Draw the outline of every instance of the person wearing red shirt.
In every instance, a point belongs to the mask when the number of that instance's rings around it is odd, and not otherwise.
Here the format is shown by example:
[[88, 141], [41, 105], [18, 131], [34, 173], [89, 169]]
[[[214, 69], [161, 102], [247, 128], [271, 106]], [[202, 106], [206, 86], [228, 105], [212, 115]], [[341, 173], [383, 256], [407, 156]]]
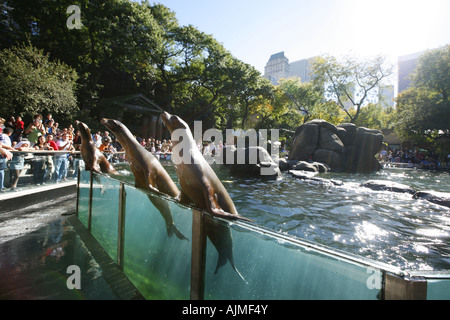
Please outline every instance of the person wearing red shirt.
[[[53, 159], [53, 155], [48, 155], [47, 158], [47, 171], [48, 175], [47, 180], [51, 181], [52, 180], [52, 176], [55, 170], [54, 165]], [[46, 141], [48, 145], [50, 150], [59, 150], [59, 149], [56, 143], [53, 139], [53, 135], [51, 134], [47, 134], [46, 137]]]
[[18, 132], [22, 133], [24, 130], [24, 122], [23, 122], [21, 117], [19, 116], [18, 116], [15, 122], [15, 126], [16, 132]]
[[56, 143], [53, 139], [53, 135], [51, 134], [47, 134], [46, 139], [47, 144], [51, 147], [56, 151], [59, 150], [59, 149]]

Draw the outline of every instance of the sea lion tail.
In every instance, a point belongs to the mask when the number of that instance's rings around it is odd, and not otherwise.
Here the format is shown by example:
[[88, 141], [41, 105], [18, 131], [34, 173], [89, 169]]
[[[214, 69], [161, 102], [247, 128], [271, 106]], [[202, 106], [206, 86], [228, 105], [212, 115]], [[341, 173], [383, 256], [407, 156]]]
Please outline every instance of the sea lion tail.
[[[227, 260], [227, 259], [225, 256], [221, 255], [220, 254], [217, 263], [216, 268], [214, 273], [217, 274], [219, 268], [226, 264]], [[248, 284], [248, 283], [243, 276], [236, 267], [233, 261], [230, 260], [230, 263], [232, 267], [234, 270], [245, 283]]]
[[172, 224], [168, 226], [167, 227], [167, 233], [170, 238], [173, 234], [177, 235], [175, 236], [181, 240], [185, 240], [189, 241], [189, 239], [184, 236], [181, 232], [175, 225], [176, 224]]
[[247, 284], [248, 284], [248, 283], [243, 276], [235, 266], [233, 263], [232, 266], [235, 271], [243, 281]]

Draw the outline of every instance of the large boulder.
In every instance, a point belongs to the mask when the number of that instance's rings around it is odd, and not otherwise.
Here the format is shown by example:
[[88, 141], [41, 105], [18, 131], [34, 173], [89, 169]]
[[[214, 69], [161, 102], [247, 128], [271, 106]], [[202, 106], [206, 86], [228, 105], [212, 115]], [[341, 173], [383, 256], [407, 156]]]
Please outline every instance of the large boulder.
[[319, 126], [315, 124], [309, 124], [307, 123], [303, 125], [298, 127], [295, 133], [291, 146], [288, 159], [291, 160], [307, 161], [311, 158], [315, 150], [317, 149], [319, 141]]
[[[240, 175], [244, 175], [257, 176], [262, 178], [275, 179], [281, 176], [281, 172], [277, 163], [273, 159], [265, 148], [252, 146], [242, 149], [237, 149], [234, 151], [234, 163], [229, 165], [231, 173]], [[239, 163], [238, 158], [239, 152], [244, 152], [244, 163]], [[254, 161], [254, 156], [256, 156], [256, 161]]]
[[317, 182], [321, 184], [338, 186], [342, 186], [344, 182], [337, 180], [331, 179], [327, 179], [316, 177], [315, 176], [317, 173], [307, 171], [297, 170], [289, 170], [289, 172], [293, 177], [301, 180], [305, 180], [309, 182]]
[[450, 208], [450, 193], [439, 192], [433, 191], [419, 191], [414, 194], [413, 198], [426, 200], [433, 203]]
[[369, 154], [373, 156], [377, 154], [380, 150], [382, 146], [383, 138], [382, 132], [378, 130], [368, 129], [363, 127], [359, 127], [356, 132], [355, 138], [353, 142], [353, 145]]
[[317, 162], [321, 162], [327, 165], [331, 168], [337, 169], [341, 168], [342, 164], [342, 159], [341, 154], [336, 152], [332, 150], [321, 149], [317, 149], [314, 153], [312, 159], [312, 160]]
[[371, 180], [363, 183], [359, 186], [368, 188], [372, 190], [379, 191], [389, 191], [393, 192], [404, 193], [415, 194], [416, 192], [414, 189], [406, 185], [397, 183], [396, 182], [381, 180]]
[[321, 173], [330, 171], [330, 169], [328, 166], [321, 162], [313, 162], [301, 161], [295, 162], [297, 161], [292, 161], [290, 166], [289, 166], [288, 170], [303, 171]]
[[371, 180], [363, 183], [359, 186], [368, 188], [372, 190], [381, 191], [387, 191], [399, 193], [404, 193], [411, 194], [413, 199], [419, 199], [434, 203], [443, 206], [450, 208], [450, 193], [431, 191], [418, 191], [406, 185], [390, 181], [378, 180]]
[[313, 120], [298, 127], [294, 136], [289, 155], [289, 160], [322, 162], [330, 167], [334, 171], [357, 172], [369, 172], [381, 170], [381, 166], [375, 156], [381, 148], [383, 139], [382, 131], [358, 127], [354, 124], [346, 123], [336, 126], [323, 120]]
[[356, 172], [361, 173], [372, 172], [381, 170], [382, 166], [373, 154], [367, 152], [367, 150], [362, 149], [355, 146], [350, 146], [345, 148], [344, 155], [342, 163], [341, 171], [348, 172]]
[[338, 131], [338, 135], [342, 142], [343, 142], [344, 146], [348, 146], [353, 145], [353, 142], [355, 138], [357, 130], [357, 126], [355, 124], [351, 123], [344, 123], [337, 126], [340, 130]]
[[343, 152], [344, 150], [344, 145], [336, 133], [334, 133], [325, 127], [320, 127], [319, 148], [321, 149], [333, 151], [339, 154]]

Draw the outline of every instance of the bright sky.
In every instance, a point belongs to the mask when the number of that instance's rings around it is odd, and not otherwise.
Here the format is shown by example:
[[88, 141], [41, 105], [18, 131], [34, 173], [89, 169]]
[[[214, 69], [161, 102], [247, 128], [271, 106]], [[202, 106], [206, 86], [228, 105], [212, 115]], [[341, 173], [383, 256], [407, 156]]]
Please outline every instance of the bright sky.
[[291, 62], [323, 54], [338, 56], [352, 54], [367, 57], [379, 54], [383, 54], [396, 60], [399, 55], [403, 55], [450, 44], [450, 0], [224, 0], [160, 0], [156, 2], [162, 3], [176, 13], [180, 25], [192, 25], [201, 31], [210, 34], [237, 58], [253, 66], [263, 73], [265, 65], [272, 54], [283, 51]]

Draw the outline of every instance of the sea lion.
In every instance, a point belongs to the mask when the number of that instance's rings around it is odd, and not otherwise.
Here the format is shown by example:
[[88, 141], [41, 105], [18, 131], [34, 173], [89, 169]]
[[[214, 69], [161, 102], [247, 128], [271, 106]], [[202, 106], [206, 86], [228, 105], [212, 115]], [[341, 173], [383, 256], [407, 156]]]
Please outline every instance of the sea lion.
[[[131, 170], [135, 178], [135, 186], [142, 189], [160, 192], [175, 198], [179, 196], [180, 192], [178, 188], [156, 157], [150, 152], [140, 145], [136, 139], [126, 126], [119, 121], [111, 119], [102, 118], [101, 123], [107, 128], [112, 131], [119, 142], [125, 150], [128, 162]], [[165, 221], [168, 235], [170, 236], [174, 233], [179, 239], [188, 240], [177, 228], [174, 223], [168, 203], [164, 200], [157, 197], [149, 196], [150, 200], [161, 213]]]
[[[180, 202], [185, 203], [194, 203], [198, 208], [202, 209], [215, 216], [228, 219], [239, 219], [253, 221], [239, 215], [231, 198], [219, 178], [200, 152], [192, 135], [190, 128], [182, 119], [177, 116], [164, 112], [161, 117], [172, 135], [173, 150], [172, 158], [176, 165], [176, 170], [179, 181], [181, 187]], [[177, 131], [183, 138], [183, 155], [176, 152], [176, 146], [181, 142], [173, 136], [173, 131]]]
[[[191, 132], [188, 126], [182, 119], [177, 116], [164, 112], [162, 118], [172, 135], [173, 151], [172, 158], [176, 165], [176, 170], [181, 188], [180, 202], [187, 204], [191, 203], [215, 216], [231, 219], [240, 219], [249, 220], [239, 215], [228, 193], [215, 173], [201, 154], [194, 140]], [[215, 271], [216, 274], [219, 269], [229, 261], [232, 267], [241, 279], [245, 280], [236, 267], [234, 263], [232, 248], [232, 238], [230, 228], [216, 220], [206, 216], [206, 234], [216, 249], [219, 255]], [[178, 129], [182, 129], [183, 144], [187, 149], [183, 149], [183, 155], [177, 153], [176, 147], [179, 142], [172, 134]], [[180, 157], [187, 156], [188, 160], [187, 162], [180, 161]]]
[[75, 123], [79, 130], [81, 138], [81, 145], [80, 149], [82, 157], [85, 163], [85, 170], [89, 171], [93, 171], [99, 173], [111, 173], [116, 174], [117, 172], [111, 164], [102, 153], [98, 149], [95, 145], [92, 139], [90, 128], [84, 123], [80, 121], [76, 120]]

